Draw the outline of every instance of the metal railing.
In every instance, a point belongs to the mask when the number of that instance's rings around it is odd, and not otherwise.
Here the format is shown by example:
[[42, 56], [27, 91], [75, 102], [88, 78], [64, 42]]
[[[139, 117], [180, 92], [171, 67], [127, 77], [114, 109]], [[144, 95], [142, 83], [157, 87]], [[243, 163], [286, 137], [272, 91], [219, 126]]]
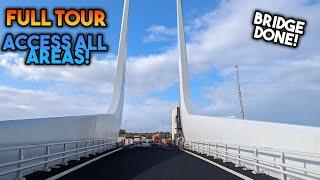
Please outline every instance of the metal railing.
[[182, 142], [183, 148], [220, 159], [221, 159], [225, 162], [230, 162], [234, 163], [238, 167], [244, 167], [242, 168], [253, 170], [254, 173], [265, 173], [271, 176], [281, 179], [285, 180], [290, 179], [304, 179], [309, 180], [320, 179], [320, 154], [308, 153], [282, 150], [270, 148], [250, 146], [234, 144], [228, 144], [216, 142], [204, 141], [188, 141]]
[[70, 141], [46, 144], [28, 145], [16, 147], [4, 148], [0, 149], [0, 178], [6, 176], [5, 179], [20, 179], [24, 176], [30, 173], [41, 170], [47, 171], [55, 165], [60, 164], [64, 164], [66, 165], [68, 161], [73, 160], [77, 160], [81, 157], [88, 156], [92, 154], [105, 151], [111, 149], [115, 148], [117, 145], [117, 139], [96, 139], [92, 140]]

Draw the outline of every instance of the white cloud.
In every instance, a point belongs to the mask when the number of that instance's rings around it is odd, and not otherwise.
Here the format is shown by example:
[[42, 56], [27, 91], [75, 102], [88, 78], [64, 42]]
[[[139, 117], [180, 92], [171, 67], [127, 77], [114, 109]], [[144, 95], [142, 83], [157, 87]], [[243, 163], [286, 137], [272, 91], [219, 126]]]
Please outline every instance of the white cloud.
[[177, 55], [176, 51], [172, 50], [166, 52], [162, 54], [157, 54], [145, 56], [130, 58], [128, 63], [127, 70], [126, 86], [128, 90], [128, 93], [143, 96], [153, 93], [155, 93], [163, 91], [175, 84], [178, 78]]
[[170, 101], [152, 98], [146, 98], [143, 102], [139, 103], [134, 103], [129, 100], [125, 100], [128, 101], [124, 109], [124, 114], [122, 124], [122, 128], [126, 128], [129, 132], [138, 132], [163, 131], [163, 126], [165, 130], [170, 131], [171, 127], [171, 109], [177, 105], [177, 101]]
[[[55, 91], [41, 90], [29, 90], [5, 87], [6, 86], [0, 86], [0, 108], [1, 120], [24, 119], [46, 117], [68, 116], [75, 115], [100, 114], [107, 112], [110, 99], [107, 97], [101, 98], [101, 96], [95, 97], [78, 94], [60, 94]], [[170, 116], [170, 107], [176, 106], [177, 102], [148, 98], [140, 102], [134, 102], [134, 100], [126, 99], [126, 104], [124, 108], [122, 128], [126, 128], [130, 131], [140, 132], [155, 131], [162, 131], [164, 122], [164, 128], [169, 131], [171, 123]]]
[[[52, 67], [46, 68], [27, 66], [23, 64], [23, 57], [17, 54], [11, 53], [0, 55], [1, 60], [0, 68], [6, 71], [14, 77], [25, 80], [29, 82], [45, 82], [52, 81], [49, 87], [41, 91], [20, 89], [5, 87], [8, 90], [0, 92], [4, 96], [12, 97], [9, 99], [0, 99], [0, 104], [3, 108], [0, 114], [2, 115], [0, 120], [13, 119], [43, 117], [73, 115], [88, 114], [105, 113], [109, 105], [112, 93], [115, 69], [115, 61], [111, 59], [103, 61], [93, 61], [91, 65], [87, 67], [82, 67], [79, 69], [71, 67]], [[162, 120], [166, 120], [165, 129], [170, 129], [168, 122], [170, 122], [170, 109], [176, 105], [176, 102], [164, 101], [152, 99], [148, 98], [150, 94], [163, 91], [177, 82], [177, 69], [176, 52], [172, 51], [164, 54], [129, 58], [127, 66], [124, 117], [124, 121], [128, 124], [127, 129], [142, 131], [152, 130], [159, 130], [159, 122], [162, 129]], [[10, 99], [20, 97], [15, 101]], [[12, 105], [7, 105], [8, 101]], [[50, 97], [49, 99], [44, 97]]]
[[106, 105], [109, 100], [108, 97], [100, 98], [102, 97], [96, 97], [74, 94], [60, 94], [54, 91], [42, 90], [27, 90], [23, 89], [11, 88], [3, 86], [0, 86], [0, 108], [1, 120], [21, 119], [45, 117], [62, 116], [76, 115], [97, 114], [106, 113], [108, 106]]
[[[94, 92], [105, 93], [103, 94], [111, 97], [113, 85], [116, 65], [115, 56], [111, 55], [107, 56], [104, 60], [93, 60], [89, 66], [83, 66], [79, 67], [71, 66], [58, 67], [54, 66], [48, 66], [44, 67], [36, 66], [26, 66], [23, 62], [23, 56], [16, 53], [7, 53], [0, 55], [0, 69], [2, 69], [14, 77], [22, 79], [31, 82], [48, 82], [52, 81], [55, 83], [69, 84], [92, 90]], [[129, 93], [134, 95], [134, 97], [139, 96], [146, 96], [150, 94], [163, 91], [177, 82], [177, 53], [173, 49], [172, 51], [168, 51], [162, 54], [155, 54], [147, 56], [133, 57], [128, 59], [126, 77], [126, 87]]]
[[177, 32], [176, 28], [169, 28], [163, 25], [153, 25], [147, 29], [146, 32], [149, 34], [142, 40], [146, 43], [153, 42], [165, 41], [172, 40], [173, 37], [174, 39], [177, 33]]
[[[246, 117], [250, 119], [254, 119], [288, 123], [301, 124], [320, 126], [319, 118], [320, 114], [316, 107], [320, 107], [320, 100], [319, 96], [320, 90], [320, 78], [318, 69], [320, 68], [320, 58], [319, 56], [312, 59], [289, 61], [273, 63], [266, 65], [246, 66], [242, 66], [240, 70], [241, 82]], [[205, 93], [207, 98], [211, 100], [212, 104], [205, 108], [203, 112], [207, 114], [222, 116], [227, 115], [234, 115], [239, 117], [239, 105], [237, 93], [235, 75], [233, 75], [225, 81], [207, 89]]]
[[115, 57], [112, 55], [107, 56], [105, 61], [99, 61], [93, 60], [90, 66], [66, 66], [62, 67], [52, 66], [27, 66], [24, 64], [23, 55], [15, 53], [6, 53], [0, 55], [0, 68], [7, 72], [14, 77], [23, 79], [32, 82], [48, 82], [52, 81], [57, 82], [61, 82], [69, 84], [74, 84], [83, 86], [94, 89], [99, 92], [108, 93], [108, 94], [112, 93], [112, 89], [114, 77], [115, 68], [116, 66], [115, 61]]

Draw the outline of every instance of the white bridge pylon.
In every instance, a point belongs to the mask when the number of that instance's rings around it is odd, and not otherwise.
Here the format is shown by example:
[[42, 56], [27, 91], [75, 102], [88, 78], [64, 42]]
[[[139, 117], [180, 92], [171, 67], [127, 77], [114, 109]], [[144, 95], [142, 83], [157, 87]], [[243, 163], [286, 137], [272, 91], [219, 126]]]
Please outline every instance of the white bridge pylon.
[[185, 140], [207, 141], [211, 141], [235, 144], [249, 145], [252, 146], [265, 147], [312, 153], [320, 153], [320, 128], [304, 126], [267, 122], [246, 120], [197, 115], [193, 114], [191, 104], [189, 97], [189, 80], [187, 56], [183, 17], [182, 5], [181, 0], [176, 0], [177, 4], [178, 41], [179, 61], [179, 88], [181, 112], [181, 121]]
[[51, 142], [68, 141], [90, 139], [117, 139], [120, 127], [122, 118], [124, 99], [125, 73], [126, 71], [127, 45], [127, 33], [129, 6], [129, 0], [124, 0], [124, 4], [118, 52], [117, 63], [117, 67], [111, 106], [106, 114], [96, 115], [75, 116], [65, 117], [40, 118], [36, 119], [13, 120], [5, 121], [0, 121], [0, 145], [3, 147], [14, 145], [37, 143]]

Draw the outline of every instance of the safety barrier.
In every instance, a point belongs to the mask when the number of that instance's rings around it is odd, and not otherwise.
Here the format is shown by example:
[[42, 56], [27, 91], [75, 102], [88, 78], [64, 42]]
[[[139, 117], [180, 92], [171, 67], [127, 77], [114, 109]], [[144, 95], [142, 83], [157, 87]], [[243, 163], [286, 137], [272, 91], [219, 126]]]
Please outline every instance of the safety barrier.
[[298, 152], [294, 151], [288, 151], [270, 148], [262, 147], [249, 146], [233, 144], [228, 144], [216, 142], [204, 141], [186, 141], [181, 145], [186, 149], [217, 158], [221, 159], [225, 162], [230, 162], [234, 163], [238, 167], [242, 167], [246, 169], [253, 170], [254, 173], [265, 173], [271, 176], [282, 179], [304, 179], [309, 180], [320, 179], [320, 154]]
[[0, 166], [0, 179], [20, 179], [24, 176], [33, 172], [41, 170], [45, 171], [49, 171], [51, 167], [58, 164], [62, 164], [66, 165], [68, 161], [73, 160], [78, 160], [80, 157], [89, 156], [89, 154], [93, 154], [115, 148], [117, 145], [117, 139], [95, 139], [93, 140], [70, 141], [44, 144], [30, 145], [15, 147], [6, 148], [0, 149], [0, 155], [1, 159]]

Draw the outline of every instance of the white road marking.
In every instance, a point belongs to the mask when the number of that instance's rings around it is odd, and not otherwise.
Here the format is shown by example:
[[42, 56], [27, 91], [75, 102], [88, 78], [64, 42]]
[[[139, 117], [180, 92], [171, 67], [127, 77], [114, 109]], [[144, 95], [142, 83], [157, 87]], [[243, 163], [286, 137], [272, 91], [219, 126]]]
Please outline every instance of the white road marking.
[[180, 149], [181, 151], [185, 151], [184, 152], [194, 156], [213, 165], [226, 171], [234, 175], [246, 180], [253, 180], [253, 179], [242, 174], [228, 168], [212, 161], [207, 159], [203, 157], [188, 151], [184, 150], [185, 149]]
[[47, 179], [48, 180], [55, 180], [64, 176], [85, 166], [89, 164], [102, 158], [112, 154], [123, 149], [124, 148], [121, 148], [117, 149], [102, 155], [93, 159], [83, 163], [79, 165], [62, 172], [58, 174]]

